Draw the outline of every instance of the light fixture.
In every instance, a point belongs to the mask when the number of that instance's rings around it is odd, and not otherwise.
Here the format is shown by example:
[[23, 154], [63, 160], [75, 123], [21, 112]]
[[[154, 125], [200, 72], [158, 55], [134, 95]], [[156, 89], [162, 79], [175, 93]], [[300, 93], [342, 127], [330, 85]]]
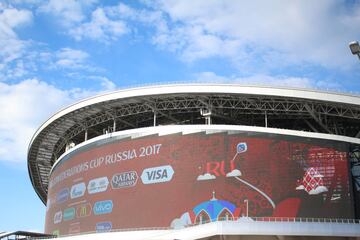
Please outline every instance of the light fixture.
[[359, 58], [360, 60], [360, 46], [358, 41], [354, 41], [349, 43], [349, 47], [353, 55], [357, 55]]

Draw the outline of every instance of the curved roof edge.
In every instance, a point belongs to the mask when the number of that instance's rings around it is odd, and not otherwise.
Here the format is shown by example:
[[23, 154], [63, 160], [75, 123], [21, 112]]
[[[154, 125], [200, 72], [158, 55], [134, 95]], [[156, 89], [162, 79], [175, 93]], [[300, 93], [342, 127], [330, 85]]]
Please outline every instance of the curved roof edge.
[[99, 103], [118, 99], [122, 99], [134, 97], [175, 94], [188, 93], [212, 93], [210, 94], [222, 93], [252, 95], [277, 96], [301, 99], [314, 100], [329, 102], [340, 103], [355, 105], [360, 105], [360, 96], [348, 95], [343, 93], [325, 92], [310, 89], [290, 88], [281, 87], [261, 86], [242, 85], [234, 84], [206, 84], [202, 83], [198, 84], [190, 83], [192, 84], [181, 84], [159, 85], [120, 90], [91, 97], [72, 104], [60, 110], [43, 123], [36, 131], [29, 143], [28, 150], [29, 150], [34, 140], [42, 130], [46, 128], [50, 123], [67, 114], [76, 110]]

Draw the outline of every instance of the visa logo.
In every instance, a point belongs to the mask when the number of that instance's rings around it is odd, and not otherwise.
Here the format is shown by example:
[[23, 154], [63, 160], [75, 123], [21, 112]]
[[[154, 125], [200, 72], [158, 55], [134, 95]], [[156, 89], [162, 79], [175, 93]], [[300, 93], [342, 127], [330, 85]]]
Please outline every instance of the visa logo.
[[98, 215], [110, 213], [112, 212], [113, 206], [112, 200], [107, 200], [103, 201], [99, 201], [94, 204], [93, 209], [94, 215]]
[[112, 222], [99, 222], [97, 223], [96, 224], [96, 232], [106, 232], [111, 230], [112, 228]]
[[171, 181], [171, 180], [173, 176], [174, 172], [173, 168], [169, 165], [164, 165], [166, 166], [162, 166], [144, 169], [141, 176], [142, 182], [145, 184], [150, 184], [166, 182]]
[[247, 151], [247, 143], [243, 143], [245, 142], [241, 143], [238, 143], [237, 148], [237, 153], [242, 153]]

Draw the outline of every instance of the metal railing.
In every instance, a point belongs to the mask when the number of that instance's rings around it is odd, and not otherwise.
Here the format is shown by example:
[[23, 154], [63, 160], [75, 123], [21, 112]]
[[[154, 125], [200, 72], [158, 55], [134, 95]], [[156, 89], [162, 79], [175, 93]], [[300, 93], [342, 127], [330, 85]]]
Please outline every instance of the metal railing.
[[[183, 228], [177, 228], [179, 229], [168, 227], [150, 227], [130, 228], [112, 229], [108, 231], [93, 231], [61, 235], [61, 237], [69, 237], [78, 235], [99, 233], [112, 232], [117, 232], [140, 231], [145, 231], [166, 230], [177, 230], [196, 226], [200, 226], [206, 224], [217, 222], [235, 222], [237, 221], [245, 223], [267, 222], [290, 223], [321, 223], [344, 224], [359, 224], [360, 229], [360, 219], [333, 218], [309, 218], [287, 217], [241, 217], [239, 218], [225, 217], [222, 218], [212, 219], [203, 221], [200, 223], [195, 223], [183, 226]], [[55, 238], [57, 237], [42, 237], [34, 239], [44, 239]]]

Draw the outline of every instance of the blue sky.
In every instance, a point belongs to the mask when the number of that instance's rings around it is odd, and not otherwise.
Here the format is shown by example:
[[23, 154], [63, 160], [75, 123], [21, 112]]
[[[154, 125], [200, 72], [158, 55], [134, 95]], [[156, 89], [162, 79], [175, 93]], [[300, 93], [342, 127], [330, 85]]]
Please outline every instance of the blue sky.
[[0, 230], [43, 230], [45, 209], [33, 190], [27, 173], [26, 154], [28, 144], [37, 127], [60, 108], [80, 99], [116, 89], [146, 84], [177, 82], [208, 82], [269, 85], [299, 87], [348, 92], [360, 92], [360, 61], [349, 52], [348, 43], [360, 39], [360, 1], [323, 0], [315, 1], [285, 0], [263, 1], [205, 1], [201, 0], [185, 1], [146, 1], [48, 0], [1, 0], [0, 5], [0, 186], [2, 190], [0, 201], [1, 211]]

